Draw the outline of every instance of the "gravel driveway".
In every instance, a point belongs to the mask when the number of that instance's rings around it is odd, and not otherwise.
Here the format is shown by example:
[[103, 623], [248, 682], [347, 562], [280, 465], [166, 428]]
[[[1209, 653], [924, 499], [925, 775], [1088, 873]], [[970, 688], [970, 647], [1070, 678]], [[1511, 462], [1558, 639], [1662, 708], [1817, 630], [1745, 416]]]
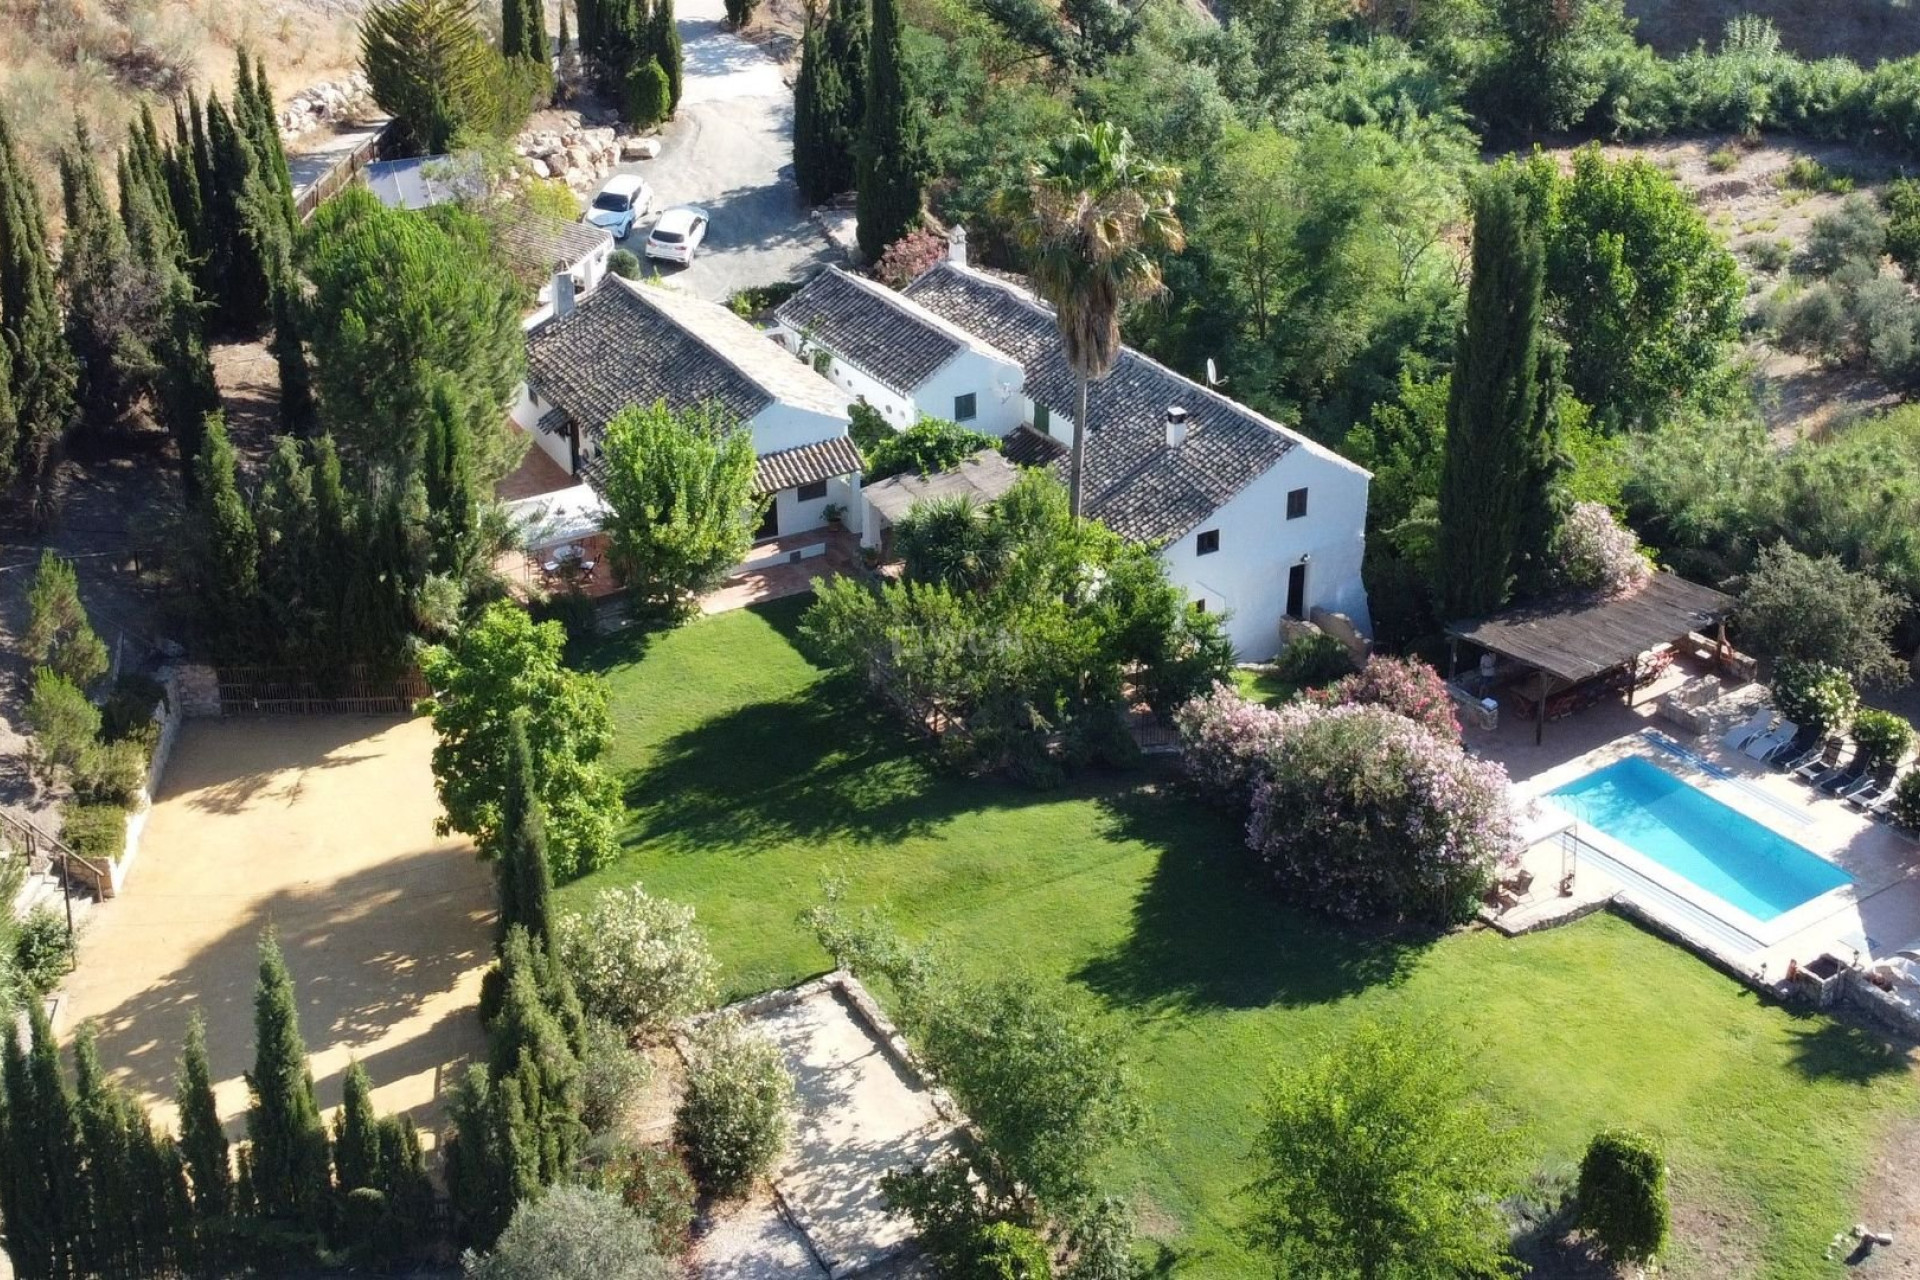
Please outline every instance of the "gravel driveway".
[[[721, 302], [740, 288], [805, 277], [835, 255], [819, 225], [811, 219], [794, 183], [791, 164], [792, 94], [777, 63], [759, 47], [722, 29], [722, 0], [679, 0], [677, 13], [684, 54], [685, 86], [679, 114], [662, 131], [662, 151], [654, 160], [620, 165], [617, 171], [639, 173], [653, 186], [657, 209], [685, 203], [699, 205], [712, 215], [708, 234], [692, 265], [647, 264], [700, 297]], [[641, 255], [648, 221], [637, 225], [625, 246]]]

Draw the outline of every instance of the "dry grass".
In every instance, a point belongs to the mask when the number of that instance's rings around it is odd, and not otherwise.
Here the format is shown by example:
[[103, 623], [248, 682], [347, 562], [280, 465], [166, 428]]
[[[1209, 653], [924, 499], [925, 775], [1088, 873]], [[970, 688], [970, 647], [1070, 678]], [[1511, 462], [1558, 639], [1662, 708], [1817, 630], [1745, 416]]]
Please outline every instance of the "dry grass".
[[0, 100], [35, 171], [44, 175], [40, 194], [51, 215], [59, 197], [53, 160], [71, 136], [76, 115], [85, 119], [103, 147], [117, 146], [143, 98], [165, 113], [172, 98], [191, 87], [229, 92], [235, 48], [244, 43], [262, 54], [280, 97], [350, 71], [357, 63], [353, 25], [360, 0], [41, 0], [38, 4], [0, 6]]

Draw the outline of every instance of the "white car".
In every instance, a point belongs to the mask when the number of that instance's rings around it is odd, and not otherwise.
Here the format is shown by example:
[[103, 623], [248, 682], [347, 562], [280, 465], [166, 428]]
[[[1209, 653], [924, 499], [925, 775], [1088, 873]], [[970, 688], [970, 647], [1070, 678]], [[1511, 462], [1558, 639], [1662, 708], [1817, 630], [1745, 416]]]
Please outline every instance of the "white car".
[[644, 179], [632, 174], [615, 174], [592, 200], [582, 220], [610, 231], [617, 240], [624, 240], [637, 220], [645, 215], [652, 203], [653, 193]]
[[663, 212], [648, 235], [645, 246], [645, 257], [690, 264], [707, 230], [709, 217], [704, 209], [692, 206], [677, 206]]

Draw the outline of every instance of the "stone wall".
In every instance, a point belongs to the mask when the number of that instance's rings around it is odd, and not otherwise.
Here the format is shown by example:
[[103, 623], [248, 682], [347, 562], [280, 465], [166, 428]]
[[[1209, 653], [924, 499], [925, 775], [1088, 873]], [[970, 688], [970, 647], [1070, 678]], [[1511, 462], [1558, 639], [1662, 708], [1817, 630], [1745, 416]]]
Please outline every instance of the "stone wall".
[[163, 669], [158, 677], [168, 690], [170, 704], [187, 718], [220, 717], [223, 713], [217, 672], [211, 665], [196, 663], [178, 663]]

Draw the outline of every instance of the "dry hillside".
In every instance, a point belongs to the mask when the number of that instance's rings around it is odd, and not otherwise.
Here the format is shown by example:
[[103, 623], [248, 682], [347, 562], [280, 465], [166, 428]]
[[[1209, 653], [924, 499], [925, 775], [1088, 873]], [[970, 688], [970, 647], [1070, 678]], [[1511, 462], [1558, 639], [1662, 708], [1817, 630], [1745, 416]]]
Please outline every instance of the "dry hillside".
[[1781, 32], [1785, 47], [1805, 57], [1847, 56], [1867, 65], [1920, 52], [1920, 0], [1627, 0], [1626, 9], [1638, 22], [1638, 35], [1663, 52], [1676, 53], [1702, 43], [1716, 45], [1728, 21], [1744, 12], [1770, 18]]

